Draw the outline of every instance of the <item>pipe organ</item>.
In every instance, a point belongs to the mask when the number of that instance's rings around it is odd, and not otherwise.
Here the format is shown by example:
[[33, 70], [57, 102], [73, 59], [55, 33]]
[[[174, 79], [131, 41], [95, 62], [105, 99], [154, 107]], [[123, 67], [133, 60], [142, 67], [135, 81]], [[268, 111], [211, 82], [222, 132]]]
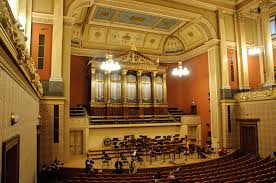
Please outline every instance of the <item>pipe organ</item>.
[[144, 56], [135, 50], [132, 50], [125, 54], [117, 57], [113, 59], [121, 64], [121, 70], [110, 72], [100, 70], [101, 59], [94, 59], [89, 62], [90, 75], [91, 79], [91, 90], [90, 115], [95, 116], [122, 116], [126, 118], [131, 117], [140, 117], [149, 116], [166, 115], [168, 106], [167, 101], [166, 76], [166, 67], [160, 66], [158, 61], [152, 60]]

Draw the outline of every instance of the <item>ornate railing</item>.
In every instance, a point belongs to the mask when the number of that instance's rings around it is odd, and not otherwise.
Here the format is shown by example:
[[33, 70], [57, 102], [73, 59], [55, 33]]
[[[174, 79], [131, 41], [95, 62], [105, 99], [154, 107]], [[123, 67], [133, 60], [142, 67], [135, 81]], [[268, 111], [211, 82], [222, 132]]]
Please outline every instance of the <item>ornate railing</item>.
[[8, 2], [5, 0], [0, 0], [0, 35], [1, 41], [2, 46], [6, 48], [9, 52], [9, 54], [13, 57], [12, 59], [28, 79], [32, 86], [40, 97], [43, 95], [43, 90], [39, 75], [37, 74], [33, 59], [30, 56], [28, 50], [26, 46], [26, 42], [27, 38], [24, 34], [22, 29], [20, 29], [21, 25], [20, 24], [14, 17], [9, 6]]

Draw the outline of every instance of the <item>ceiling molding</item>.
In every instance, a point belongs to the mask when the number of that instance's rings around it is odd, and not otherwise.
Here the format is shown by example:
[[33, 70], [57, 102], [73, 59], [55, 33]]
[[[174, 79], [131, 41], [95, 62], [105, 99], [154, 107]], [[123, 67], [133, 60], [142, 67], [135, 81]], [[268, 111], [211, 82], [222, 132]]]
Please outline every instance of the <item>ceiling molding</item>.
[[32, 12], [32, 22], [35, 23], [49, 24], [53, 24], [53, 15], [51, 14], [40, 13]]
[[[147, 54], [141, 53], [144, 55], [150, 58], [151, 59], [155, 59], [159, 58], [161, 64], [162, 63], [176, 63], [180, 61], [178, 60], [185, 61], [194, 57], [202, 54], [206, 52], [211, 48], [218, 45], [219, 44], [219, 40], [217, 39], [213, 39], [211, 40], [206, 42], [202, 45], [192, 50], [182, 54], [182, 55], [167, 56], [163, 56]], [[107, 50], [102, 50], [92, 49], [94, 50], [84, 48], [80, 48], [72, 47], [71, 50], [71, 54], [74, 55], [78, 56], [95, 57], [105, 57]], [[129, 50], [125, 49], [127, 50], [117, 51], [112, 51], [112, 54], [117, 55], [119, 55], [127, 52]]]

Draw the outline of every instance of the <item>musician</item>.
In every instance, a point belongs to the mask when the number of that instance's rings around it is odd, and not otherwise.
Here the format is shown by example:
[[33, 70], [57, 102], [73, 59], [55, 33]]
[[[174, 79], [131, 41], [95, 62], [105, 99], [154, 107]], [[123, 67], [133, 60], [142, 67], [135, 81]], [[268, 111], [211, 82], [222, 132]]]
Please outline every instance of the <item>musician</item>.
[[123, 168], [122, 170], [123, 164], [120, 158], [119, 157], [115, 163], [115, 174], [122, 174], [123, 172]]

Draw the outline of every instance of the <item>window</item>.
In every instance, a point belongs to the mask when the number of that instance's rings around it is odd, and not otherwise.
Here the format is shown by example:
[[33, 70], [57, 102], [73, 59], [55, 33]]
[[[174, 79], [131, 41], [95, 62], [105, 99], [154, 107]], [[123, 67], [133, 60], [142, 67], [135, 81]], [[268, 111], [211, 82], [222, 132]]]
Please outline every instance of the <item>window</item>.
[[163, 80], [161, 76], [157, 76], [156, 79], [156, 102], [158, 103], [162, 103], [163, 101]]
[[275, 35], [276, 33], [276, 27], [275, 16], [276, 15], [270, 17], [270, 30], [272, 35]]
[[104, 73], [102, 71], [98, 71], [96, 74], [95, 90], [96, 95], [95, 98], [96, 96], [96, 101], [99, 102], [103, 102], [104, 100]]
[[118, 73], [111, 73], [111, 100], [113, 102], [121, 102], [121, 75]]
[[39, 34], [39, 38], [38, 53], [38, 69], [43, 69], [44, 67], [44, 55], [45, 39], [45, 35], [43, 34]]
[[143, 75], [142, 78], [142, 101], [146, 103], [150, 103], [151, 101], [151, 77], [147, 75]]
[[127, 78], [127, 101], [129, 102], [133, 102], [133, 103], [137, 102], [137, 78], [135, 74], [133, 73], [128, 73]]
[[231, 81], [233, 82], [235, 80], [234, 77], [234, 60], [232, 54], [230, 57], [230, 73]]
[[59, 105], [54, 105], [54, 143], [58, 143], [59, 141]]

